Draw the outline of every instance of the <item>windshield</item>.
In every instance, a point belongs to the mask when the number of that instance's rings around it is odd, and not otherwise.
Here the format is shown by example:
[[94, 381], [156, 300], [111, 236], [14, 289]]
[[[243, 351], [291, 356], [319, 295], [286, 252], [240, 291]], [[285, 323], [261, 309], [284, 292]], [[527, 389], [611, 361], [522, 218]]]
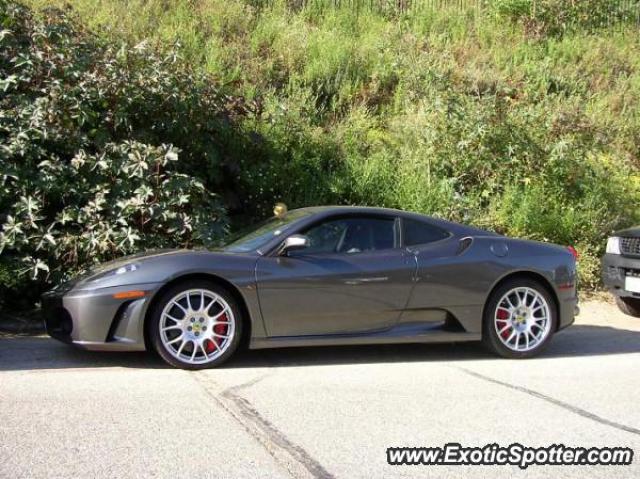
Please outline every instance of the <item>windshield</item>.
[[310, 214], [310, 211], [300, 210], [295, 210], [290, 212], [283, 218], [274, 217], [241, 232], [231, 238], [230, 242], [225, 245], [222, 249], [225, 251], [238, 253], [254, 251], [259, 249], [274, 238], [282, 234], [293, 222]]

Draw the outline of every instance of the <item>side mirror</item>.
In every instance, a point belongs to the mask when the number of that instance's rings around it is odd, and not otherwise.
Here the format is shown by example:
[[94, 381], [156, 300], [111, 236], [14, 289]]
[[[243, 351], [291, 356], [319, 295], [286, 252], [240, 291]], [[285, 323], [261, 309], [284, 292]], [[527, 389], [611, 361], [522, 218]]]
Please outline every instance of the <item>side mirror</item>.
[[278, 256], [285, 256], [288, 252], [298, 250], [304, 249], [310, 246], [310, 241], [308, 237], [303, 235], [295, 234], [286, 238], [283, 242], [278, 251]]

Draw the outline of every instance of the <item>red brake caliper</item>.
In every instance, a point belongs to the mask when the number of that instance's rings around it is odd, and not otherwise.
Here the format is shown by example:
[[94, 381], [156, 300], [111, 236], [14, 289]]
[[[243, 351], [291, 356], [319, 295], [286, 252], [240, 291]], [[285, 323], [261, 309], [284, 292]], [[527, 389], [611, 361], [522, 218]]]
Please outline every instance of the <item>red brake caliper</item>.
[[208, 339], [206, 340], [205, 346], [207, 353], [212, 353], [216, 349], [214, 344], [212, 340]]
[[[216, 334], [223, 335], [227, 335], [228, 325], [219, 323], [214, 326], [213, 330]], [[228, 318], [225, 312], [217, 320], [223, 323], [228, 322]], [[215, 340], [219, 346], [223, 343], [224, 338], [219, 337], [215, 337]], [[211, 346], [214, 347], [213, 343]]]
[[[504, 309], [500, 308], [497, 311], [496, 318], [499, 320], [507, 320], [510, 316], [508, 311]], [[510, 331], [511, 328], [506, 328], [501, 334], [504, 339], [508, 338], [511, 332]], [[506, 324], [505, 322], [501, 321], [500, 322], [501, 325], [499, 329], [503, 329]]]

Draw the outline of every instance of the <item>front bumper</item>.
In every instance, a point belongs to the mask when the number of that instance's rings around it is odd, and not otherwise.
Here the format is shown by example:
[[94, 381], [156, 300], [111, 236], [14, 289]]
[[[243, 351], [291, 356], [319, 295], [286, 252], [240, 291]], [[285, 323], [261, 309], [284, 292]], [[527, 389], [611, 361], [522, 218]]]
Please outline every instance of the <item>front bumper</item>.
[[640, 276], [640, 257], [632, 257], [614, 254], [605, 254], [602, 260], [602, 275], [603, 283], [612, 294], [622, 297], [629, 297], [640, 298], [640, 293], [635, 293], [625, 290], [625, 280], [626, 276]]
[[[42, 297], [42, 309], [47, 332], [52, 337], [88, 350], [109, 351], [141, 351], [146, 349], [144, 337], [144, 320], [149, 300], [162, 284], [146, 283], [142, 284], [107, 288], [78, 290], [62, 288], [45, 293]], [[114, 294], [132, 290], [144, 291], [146, 296], [136, 299], [115, 299]]]

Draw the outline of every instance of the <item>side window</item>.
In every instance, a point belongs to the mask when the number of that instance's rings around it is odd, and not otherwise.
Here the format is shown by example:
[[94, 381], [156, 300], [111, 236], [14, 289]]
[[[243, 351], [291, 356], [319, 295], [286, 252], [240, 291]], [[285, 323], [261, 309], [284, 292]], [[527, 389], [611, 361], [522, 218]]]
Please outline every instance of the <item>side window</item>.
[[305, 233], [310, 240], [310, 246], [302, 251], [303, 254], [336, 252], [339, 243], [344, 236], [348, 226], [345, 220], [341, 221], [332, 221], [323, 223], [312, 228]]
[[447, 232], [439, 228], [423, 222], [407, 219], [403, 219], [404, 231], [404, 246], [413, 246], [430, 243], [436, 241], [446, 238], [450, 235]]
[[393, 248], [395, 244], [395, 222], [393, 218], [344, 218], [331, 220], [312, 227], [304, 233], [310, 240], [310, 247], [300, 251], [301, 255], [321, 253], [336, 253], [353, 254], [362, 252]]

